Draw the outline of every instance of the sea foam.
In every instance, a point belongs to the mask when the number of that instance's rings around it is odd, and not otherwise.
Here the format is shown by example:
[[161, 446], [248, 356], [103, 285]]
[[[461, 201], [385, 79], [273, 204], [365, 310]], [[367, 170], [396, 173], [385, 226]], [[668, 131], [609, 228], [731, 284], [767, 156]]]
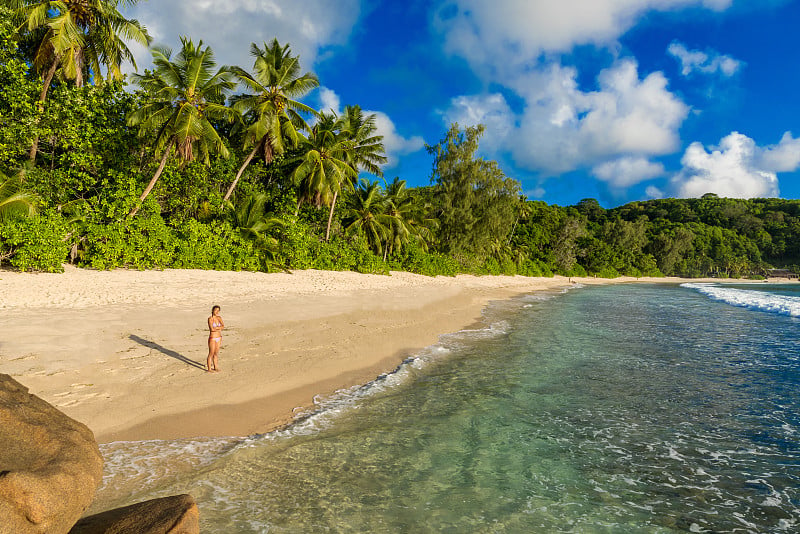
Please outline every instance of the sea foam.
[[745, 290], [720, 286], [715, 284], [699, 283], [685, 283], [680, 286], [693, 289], [715, 300], [736, 306], [800, 318], [800, 297], [779, 295], [762, 291]]

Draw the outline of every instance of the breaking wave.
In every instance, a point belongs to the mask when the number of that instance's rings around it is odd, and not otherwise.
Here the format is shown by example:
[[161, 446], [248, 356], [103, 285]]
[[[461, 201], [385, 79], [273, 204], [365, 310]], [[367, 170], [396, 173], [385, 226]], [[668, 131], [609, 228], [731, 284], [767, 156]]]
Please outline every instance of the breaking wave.
[[734, 306], [794, 317], [800, 317], [800, 297], [782, 295], [761, 291], [739, 289], [704, 283], [684, 283], [682, 287], [696, 290], [714, 300], [720, 301]]

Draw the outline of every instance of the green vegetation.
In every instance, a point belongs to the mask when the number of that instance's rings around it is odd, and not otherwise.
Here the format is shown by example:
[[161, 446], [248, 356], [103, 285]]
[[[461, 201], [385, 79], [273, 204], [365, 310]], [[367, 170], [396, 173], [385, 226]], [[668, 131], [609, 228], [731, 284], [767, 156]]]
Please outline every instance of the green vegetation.
[[438, 144], [426, 147], [433, 158], [430, 186], [411, 188], [400, 177], [382, 181], [386, 153], [374, 117], [355, 105], [347, 106], [341, 115], [313, 110], [299, 100], [320, 84], [315, 75], [301, 70], [299, 58], [276, 40], [251, 47], [252, 69], [216, 66], [211, 48], [184, 37], [179, 51], [153, 48], [154, 68], [132, 77], [134, 85], [126, 92], [119, 75], [122, 61], [133, 59], [117, 36], [149, 43], [147, 32], [138, 22], [124, 20], [114, 8], [118, 3], [93, 0], [87, 2], [15, 0], [0, 8], [0, 171], [0, 265], [23, 270], [60, 271], [64, 262], [92, 268], [189, 268], [263, 271], [310, 268], [382, 273], [399, 269], [430, 275], [444, 274], [601, 275], [757, 276], [770, 267], [796, 267], [800, 262], [800, 202], [780, 199], [733, 200], [707, 195], [700, 199], [644, 201], [606, 210], [591, 198], [565, 208], [524, 199], [519, 182], [506, 176], [496, 162], [477, 157], [483, 127], [451, 127]]

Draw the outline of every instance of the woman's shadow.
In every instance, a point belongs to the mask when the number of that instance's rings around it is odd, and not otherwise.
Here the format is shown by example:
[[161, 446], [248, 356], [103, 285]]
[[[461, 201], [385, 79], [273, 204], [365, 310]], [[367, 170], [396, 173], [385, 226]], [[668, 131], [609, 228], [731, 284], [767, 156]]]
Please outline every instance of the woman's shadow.
[[128, 338], [146, 347], [157, 350], [163, 354], [204, 371], [206, 370], [205, 366], [200, 363], [188, 358], [177, 352], [166, 348], [152, 341], [147, 340], [135, 335], [130, 335]]

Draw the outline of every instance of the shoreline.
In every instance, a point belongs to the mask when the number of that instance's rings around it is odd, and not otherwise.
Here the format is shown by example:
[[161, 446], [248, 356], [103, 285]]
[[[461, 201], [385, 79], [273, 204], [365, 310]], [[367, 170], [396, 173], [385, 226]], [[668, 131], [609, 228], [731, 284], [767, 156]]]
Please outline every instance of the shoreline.
[[[298, 408], [310, 408], [315, 397], [369, 382], [396, 368], [404, 359], [437, 342], [439, 336], [464, 329], [481, 321], [482, 313], [490, 301], [571, 286], [567, 277], [533, 278], [502, 276], [428, 277], [406, 273], [373, 276], [349, 272], [298, 271], [293, 274], [181, 270], [153, 271], [91, 271], [68, 267], [63, 275], [0, 272], [0, 331], [15, 334], [0, 341], [0, 360], [4, 372], [12, 375], [34, 393], [91, 428], [99, 442], [253, 435], [290, 425]], [[204, 373], [206, 329], [204, 323], [212, 304], [220, 304], [228, 328], [224, 334], [220, 373]], [[722, 282], [718, 279], [636, 278], [602, 279], [572, 277], [573, 282], [584, 284]]]

